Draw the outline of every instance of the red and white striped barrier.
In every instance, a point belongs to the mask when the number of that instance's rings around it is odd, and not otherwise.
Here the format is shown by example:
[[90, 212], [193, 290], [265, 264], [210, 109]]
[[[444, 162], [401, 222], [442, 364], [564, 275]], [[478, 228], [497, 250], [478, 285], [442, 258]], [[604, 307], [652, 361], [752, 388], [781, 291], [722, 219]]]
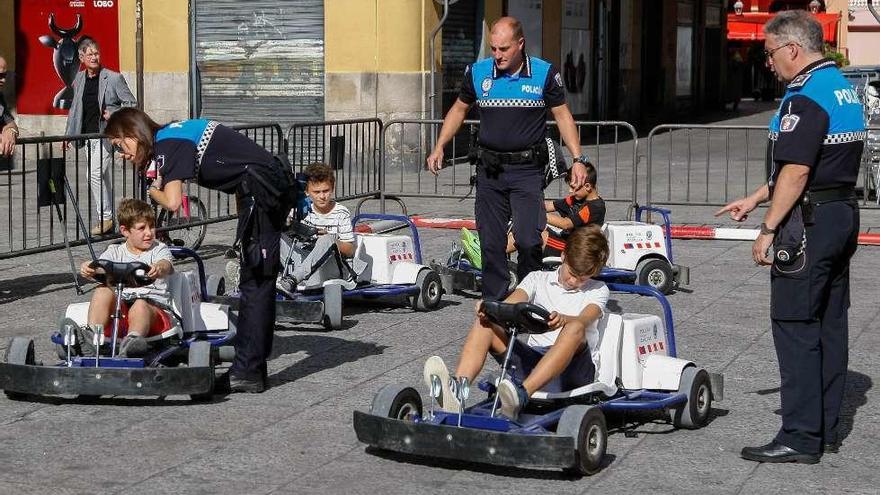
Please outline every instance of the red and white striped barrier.
[[[759, 229], [713, 227], [709, 226], [679, 225], [671, 225], [671, 237], [677, 239], [735, 240], [745, 240], [752, 241], [756, 239], [759, 233]], [[476, 229], [475, 221], [471, 219], [443, 218], [429, 218], [413, 216], [412, 221], [418, 227], [456, 229], [466, 228], [472, 230]], [[858, 235], [858, 244], [863, 245], [880, 245], [880, 234], [863, 232]]]

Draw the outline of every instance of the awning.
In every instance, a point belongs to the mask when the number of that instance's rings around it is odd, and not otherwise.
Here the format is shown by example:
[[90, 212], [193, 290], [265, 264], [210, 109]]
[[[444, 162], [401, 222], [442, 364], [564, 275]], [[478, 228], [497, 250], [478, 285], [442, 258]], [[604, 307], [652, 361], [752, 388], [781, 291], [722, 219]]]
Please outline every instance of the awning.
[[[732, 14], [728, 14], [728, 29], [727, 40], [764, 41], [763, 25], [769, 20], [775, 16], [775, 13], [759, 12], [747, 12], [740, 15]], [[824, 40], [829, 43], [836, 44], [837, 26], [841, 18], [841, 13], [820, 13], [812, 15], [821, 23], [823, 30]]]

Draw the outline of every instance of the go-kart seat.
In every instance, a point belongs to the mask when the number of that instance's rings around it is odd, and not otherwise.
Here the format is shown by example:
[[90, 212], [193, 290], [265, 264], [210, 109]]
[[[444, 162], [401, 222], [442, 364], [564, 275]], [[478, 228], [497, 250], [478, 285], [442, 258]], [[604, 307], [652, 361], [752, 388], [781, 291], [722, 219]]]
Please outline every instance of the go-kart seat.
[[[540, 400], [558, 400], [597, 393], [601, 393], [609, 397], [617, 393], [616, 379], [620, 374], [620, 368], [621, 364], [619, 360], [623, 325], [623, 317], [618, 314], [607, 314], [598, 321], [597, 326], [598, 335], [596, 339], [596, 344], [588, 351], [592, 353], [593, 360], [596, 365], [595, 376], [593, 383], [570, 390], [560, 392], [540, 390], [531, 395], [531, 399]], [[592, 344], [591, 340], [588, 335], [588, 342]]]
[[192, 271], [174, 272], [167, 280], [168, 287], [171, 294], [172, 306], [177, 315], [179, 315], [183, 323], [182, 334], [188, 334], [205, 331], [226, 331], [229, 327], [228, 307], [219, 304], [202, 302], [198, 274]]

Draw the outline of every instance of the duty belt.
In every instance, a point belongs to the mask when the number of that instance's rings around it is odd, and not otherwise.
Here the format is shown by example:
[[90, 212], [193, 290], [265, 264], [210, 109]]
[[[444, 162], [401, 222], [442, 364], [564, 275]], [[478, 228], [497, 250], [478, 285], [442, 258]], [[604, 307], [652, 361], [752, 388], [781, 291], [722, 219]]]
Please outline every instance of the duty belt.
[[535, 159], [534, 151], [531, 149], [519, 151], [505, 152], [494, 151], [481, 146], [480, 151], [482, 155], [489, 155], [493, 160], [500, 164], [513, 164], [534, 163]]
[[830, 202], [848, 200], [856, 198], [854, 187], [850, 185], [842, 186], [819, 189], [811, 189], [805, 193], [805, 202], [808, 202], [812, 204], [818, 204]]

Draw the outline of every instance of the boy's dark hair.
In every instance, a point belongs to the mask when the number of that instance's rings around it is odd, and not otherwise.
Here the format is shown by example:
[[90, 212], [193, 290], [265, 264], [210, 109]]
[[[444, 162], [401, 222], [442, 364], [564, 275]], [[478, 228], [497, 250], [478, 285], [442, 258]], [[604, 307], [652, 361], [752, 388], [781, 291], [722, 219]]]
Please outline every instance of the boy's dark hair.
[[609, 248], [607, 240], [598, 226], [589, 225], [574, 229], [566, 239], [566, 243], [564, 251], [565, 261], [573, 275], [578, 276], [588, 275], [593, 276], [598, 274], [607, 261], [609, 254]]
[[[592, 163], [588, 162], [584, 164], [586, 171], [586, 178], [585, 183], [590, 184], [593, 188], [597, 188], [597, 172], [595, 167]], [[572, 177], [569, 170], [568, 180], [570, 183]]]
[[306, 177], [307, 183], [315, 183], [330, 182], [331, 187], [335, 186], [335, 175], [332, 168], [328, 165], [323, 163], [313, 163], [306, 167], [303, 173]]
[[129, 229], [139, 222], [146, 222], [149, 226], [154, 226], [156, 222], [156, 216], [152, 207], [145, 202], [137, 199], [123, 199], [120, 203], [117, 209], [117, 223], [121, 226], [125, 226]]

